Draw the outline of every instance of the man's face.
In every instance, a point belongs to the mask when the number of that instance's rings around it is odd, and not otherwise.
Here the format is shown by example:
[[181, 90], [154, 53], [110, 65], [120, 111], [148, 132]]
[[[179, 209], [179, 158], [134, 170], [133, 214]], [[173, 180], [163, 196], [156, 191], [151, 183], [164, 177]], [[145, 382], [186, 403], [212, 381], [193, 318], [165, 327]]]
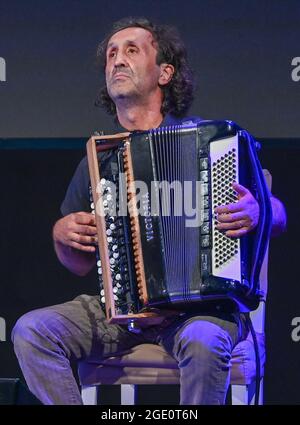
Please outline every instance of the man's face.
[[147, 96], [156, 91], [160, 91], [158, 84], [160, 73], [160, 67], [156, 63], [157, 52], [152, 34], [143, 28], [134, 27], [127, 28], [116, 33], [109, 40], [106, 53], [106, 67], [105, 71], [107, 88], [109, 95], [116, 104], [119, 99], [132, 99], [143, 98], [146, 102]]

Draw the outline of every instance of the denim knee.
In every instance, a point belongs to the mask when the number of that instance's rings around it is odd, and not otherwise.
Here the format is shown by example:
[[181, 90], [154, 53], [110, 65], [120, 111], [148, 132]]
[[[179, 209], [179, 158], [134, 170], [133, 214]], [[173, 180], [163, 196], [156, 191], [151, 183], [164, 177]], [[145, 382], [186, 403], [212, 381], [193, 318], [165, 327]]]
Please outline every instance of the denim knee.
[[207, 361], [215, 357], [225, 356], [225, 360], [230, 360], [230, 354], [232, 347], [232, 342], [227, 332], [221, 329], [214, 323], [202, 321], [193, 321], [185, 326], [184, 327], [180, 336], [180, 351], [185, 353], [185, 355], [189, 355], [197, 358], [201, 357], [201, 361]]
[[11, 333], [11, 339], [15, 346], [19, 344], [29, 343], [39, 336], [42, 336], [46, 334], [46, 330], [49, 325], [49, 318], [53, 325], [53, 314], [47, 314], [47, 309], [38, 309], [26, 313], [18, 319]]

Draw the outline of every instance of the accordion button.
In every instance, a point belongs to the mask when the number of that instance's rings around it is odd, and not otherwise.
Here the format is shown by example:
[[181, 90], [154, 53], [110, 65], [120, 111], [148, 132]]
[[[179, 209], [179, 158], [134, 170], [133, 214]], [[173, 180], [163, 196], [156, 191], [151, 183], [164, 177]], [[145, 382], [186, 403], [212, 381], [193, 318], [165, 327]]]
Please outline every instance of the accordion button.
[[209, 207], [209, 203], [208, 196], [204, 196], [202, 202], [203, 200], [203, 206], [204, 208], [208, 208]]
[[209, 236], [203, 236], [201, 242], [201, 246], [204, 247], [208, 247], [209, 245]]
[[203, 212], [203, 220], [205, 221], [209, 221], [209, 210], [207, 209], [206, 208]]
[[200, 161], [200, 170], [207, 170], [208, 168], [208, 158], [201, 158]]
[[210, 228], [209, 223], [204, 223], [201, 227], [201, 234], [209, 234], [209, 232]]
[[204, 182], [208, 182], [208, 171], [201, 171], [200, 174], [200, 180]]
[[203, 183], [201, 187], [202, 191], [202, 193], [204, 196], [208, 194], [208, 184], [204, 183]]

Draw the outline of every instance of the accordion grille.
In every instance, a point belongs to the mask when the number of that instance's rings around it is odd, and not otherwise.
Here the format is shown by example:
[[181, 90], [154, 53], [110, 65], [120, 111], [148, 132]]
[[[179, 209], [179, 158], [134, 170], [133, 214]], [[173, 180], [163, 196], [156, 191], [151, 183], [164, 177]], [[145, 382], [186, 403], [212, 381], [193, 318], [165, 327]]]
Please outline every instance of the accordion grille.
[[[224, 144], [219, 140], [217, 144], [211, 143], [211, 176], [212, 198], [212, 208], [214, 210], [218, 206], [236, 202], [237, 200], [237, 195], [232, 186], [232, 182], [238, 182], [239, 177], [238, 168], [238, 144], [236, 138], [224, 140]], [[219, 231], [215, 226], [217, 222], [214, 220], [213, 235], [213, 264], [214, 274], [218, 276], [226, 275], [234, 279], [240, 280], [240, 240], [228, 237], [223, 233]]]

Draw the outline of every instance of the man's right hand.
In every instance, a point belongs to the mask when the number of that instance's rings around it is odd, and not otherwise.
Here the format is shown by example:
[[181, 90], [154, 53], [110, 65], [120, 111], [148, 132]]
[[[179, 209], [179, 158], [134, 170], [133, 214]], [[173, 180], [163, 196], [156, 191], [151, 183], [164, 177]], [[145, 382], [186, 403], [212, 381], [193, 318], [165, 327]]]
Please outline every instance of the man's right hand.
[[97, 232], [96, 228], [95, 217], [92, 213], [82, 212], [75, 212], [77, 213], [72, 213], [58, 220], [53, 227], [53, 236], [54, 242], [77, 249], [77, 250], [89, 253], [95, 252], [95, 244], [97, 244]]

